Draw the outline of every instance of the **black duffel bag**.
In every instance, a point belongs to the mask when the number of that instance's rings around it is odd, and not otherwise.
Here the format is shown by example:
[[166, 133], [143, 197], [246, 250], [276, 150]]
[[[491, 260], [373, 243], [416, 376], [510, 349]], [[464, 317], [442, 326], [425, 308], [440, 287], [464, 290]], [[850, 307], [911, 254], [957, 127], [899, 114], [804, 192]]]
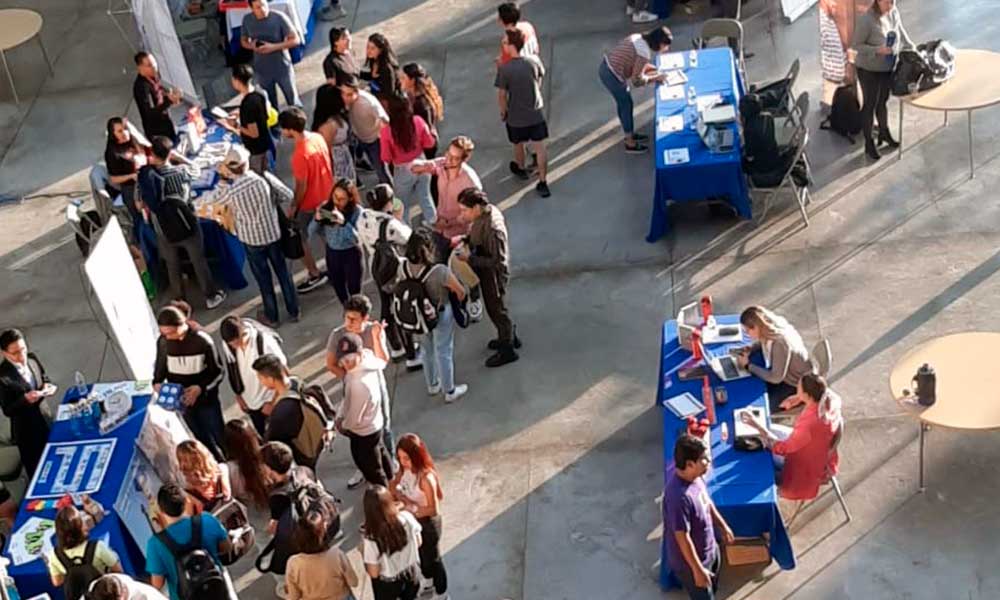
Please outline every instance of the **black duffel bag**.
[[929, 64], [922, 52], [915, 50], [902, 50], [897, 57], [891, 81], [891, 93], [896, 96], [906, 96], [935, 86], [932, 80], [932, 72]]

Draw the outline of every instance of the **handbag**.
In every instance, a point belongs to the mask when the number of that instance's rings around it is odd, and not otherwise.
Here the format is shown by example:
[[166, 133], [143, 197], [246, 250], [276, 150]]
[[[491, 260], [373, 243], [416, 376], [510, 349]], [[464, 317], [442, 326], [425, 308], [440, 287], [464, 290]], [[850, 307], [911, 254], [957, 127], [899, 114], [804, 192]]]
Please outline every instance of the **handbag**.
[[[271, 190], [271, 197], [277, 214], [280, 232], [280, 237], [279, 241], [281, 250], [286, 259], [295, 260], [303, 258], [304, 254], [302, 235], [297, 226], [285, 213], [282, 208], [276, 184], [271, 180], [277, 177], [267, 170], [263, 175]], [[278, 180], [278, 184], [285, 185]]]

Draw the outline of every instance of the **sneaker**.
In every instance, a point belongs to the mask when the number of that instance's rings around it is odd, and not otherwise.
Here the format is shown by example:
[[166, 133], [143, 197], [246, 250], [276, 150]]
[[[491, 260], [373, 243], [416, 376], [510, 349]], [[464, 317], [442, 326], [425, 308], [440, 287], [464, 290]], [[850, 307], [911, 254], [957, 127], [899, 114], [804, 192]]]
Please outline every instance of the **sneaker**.
[[427, 391], [429, 396], [435, 396], [440, 394], [442, 390], [441, 384], [434, 384], [436, 385], [428, 386]]
[[[497, 337], [488, 342], [487, 349], [497, 351], [500, 347], [500, 341]], [[522, 343], [515, 333], [513, 345], [515, 349], [521, 349]]]
[[328, 6], [320, 10], [317, 16], [320, 21], [334, 21], [346, 17], [347, 14], [344, 8], [339, 5], [335, 6]]
[[468, 384], [457, 384], [454, 389], [446, 394], [444, 400], [447, 403], [452, 403], [456, 401], [466, 394], [468, 390]]
[[632, 16], [632, 22], [636, 24], [642, 24], [657, 21], [661, 18], [658, 15], [644, 10], [639, 10], [641, 11], [634, 12]]
[[440, 595], [436, 594], [433, 596], [432, 600], [451, 600], [450, 594], [446, 593]]
[[227, 292], [220, 290], [206, 300], [206, 305], [209, 310], [216, 308], [222, 304], [227, 297]]
[[434, 593], [434, 586], [433, 579], [425, 578], [421, 577], [420, 587], [418, 593], [419, 596], [430, 595]]
[[648, 151], [648, 146], [638, 141], [632, 145], [625, 144], [625, 152], [628, 154], [642, 154]]
[[519, 178], [523, 180], [527, 180], [530, 176], [527, 170], [523, 168], [514, 161], [510, 161], [509, 168], [512, 174]]
[[292, 323], [299, 323], [301, 319], [301, 312], [290, 316], [289, 319]]
[[644, 134], [637, 133], [633, 133], [633, 139], [637, 142], [646, 142], [649, 140], [649, 136], [648, 136]]
[[626, 16], [631, 16], [633, 15], [635, 11], [633, 7], [632, 6], [627, 4], [625, 8], [625, 12]]
[[512, 346], [508, 345], [507, 346], [503, 346], [493, 355], [488, 358], [485, 363], [485, 366], [490, 368], [499, 367], [516, 361], [520, 358]]
[[536, 190], [542, 198], [547, 198], [552, 195], [546, 181], [539, 181], [536, 186]]
[[410, 372], [416, 371], [421, 369], [423, 365], [420, 356], [412, 359], [407, 359], [405, 362], [406, 369]]
[[321, 273], [318, 275], [309, 277], [301, 283], [296, 288], [299, 293], [307, 293], [312, 291], [327, 283], [328, 277], [326, 273]]
[[276, 585], [275, 592], [275, 596], [280, 599], [283, 600], [288, 598], [288, 594], [286, 584], [283, 582], [281, 582]]
[[275, 321], [268, 318], [263, 311], [258, 311], [255, 316], [257, 321], [264, 325], [272, 328], [276, 328], [280, 326], [280, 320]]
[[399, 348], [401, 349], [394, 349], [390, 348], [390, 357], [392, 361], [396, 361], [404, 357], [406, 353], [405, 349]]
[[347, 489], [353, 489], [359, 486], [365, 481], [364, 476], [360, 470], [357, 470], [353, 476], [347, 480]]

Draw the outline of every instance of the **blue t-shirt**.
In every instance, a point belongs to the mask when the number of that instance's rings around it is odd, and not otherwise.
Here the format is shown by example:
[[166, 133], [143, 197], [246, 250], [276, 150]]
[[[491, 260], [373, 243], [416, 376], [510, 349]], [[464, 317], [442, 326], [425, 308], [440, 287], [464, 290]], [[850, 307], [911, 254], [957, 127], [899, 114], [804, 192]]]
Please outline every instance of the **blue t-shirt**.
[[[169, 550], [158, 537], [154, 536], [148, 540], [146, 551], [146, 570], [149, 574], [162, 576], [166, 579], [169, 596], [172, 600], [179, 600], [177, 588], [178, 578], [175, 559]], [[208, 551], [219, 565], [218, 545], [227, 538], [227, 533], [220, 523], [213, 515], [203, 512], [201, 516], [202, 526], [201, 547]], [[167, 534], [180, 546], [185, 545], [191, 541], [192, 529], [192, 518], [186, 518], [173, 524], [166, 529]]]
[[663, 534], [668, 544], [669, 566], [673, 572], [689, 572], [690, 568], [685, 561], [674, 536], [675, 532], [689, 532], [698, 560], [706, 567], [710, 566], [714, 560], [717, 551], [713, 523], [709, 507], [711, 502], [705, 483], [701, 477], [692, 482], [686, 481], [672, 471], [665, 487], [663, 501], [664, 523]]

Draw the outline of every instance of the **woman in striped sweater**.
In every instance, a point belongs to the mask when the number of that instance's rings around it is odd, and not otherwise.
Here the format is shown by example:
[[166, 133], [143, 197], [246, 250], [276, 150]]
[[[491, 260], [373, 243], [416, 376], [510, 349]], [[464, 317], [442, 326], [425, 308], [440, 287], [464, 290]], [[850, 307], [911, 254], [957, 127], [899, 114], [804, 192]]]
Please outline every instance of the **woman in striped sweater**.
[[625, 149], [627, 153], [641, 153], [647, 151], [647, 146], [642, 142], [649, 140], [647, 136], [636, 134], [634, 130], [633, 101], [630, 92], [630, 85], [640, 86], [660, 79], [653, 56], [668, 51], [672, 41], [672, 35], [669, 29], [663, 25], [643, 34], [632, 34], [621, 41], [602, 58], [599, 73], [601, 81], [614, 98], [618, 115], [625, 137]]

